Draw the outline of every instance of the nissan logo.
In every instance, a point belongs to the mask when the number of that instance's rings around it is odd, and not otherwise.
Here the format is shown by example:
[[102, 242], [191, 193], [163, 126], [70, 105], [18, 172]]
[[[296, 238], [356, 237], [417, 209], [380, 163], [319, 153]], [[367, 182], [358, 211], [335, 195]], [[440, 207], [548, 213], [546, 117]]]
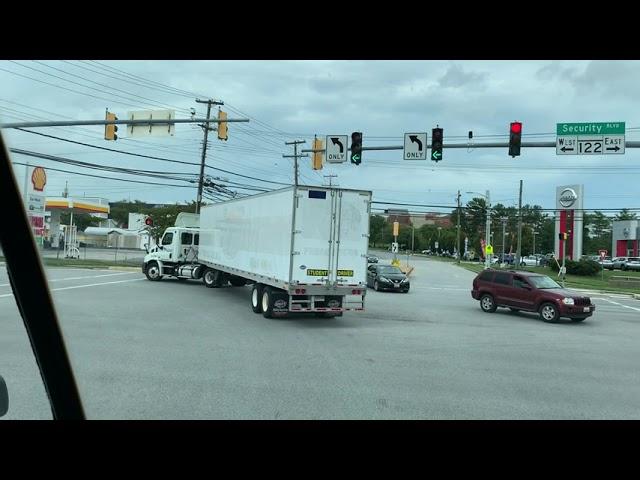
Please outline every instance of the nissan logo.
[[567, 208], [573, 206], [576, 201], [578, 197], [575, 191], [570, 188], [565, 188], [561, 193], [559, 200], [560, 206]]

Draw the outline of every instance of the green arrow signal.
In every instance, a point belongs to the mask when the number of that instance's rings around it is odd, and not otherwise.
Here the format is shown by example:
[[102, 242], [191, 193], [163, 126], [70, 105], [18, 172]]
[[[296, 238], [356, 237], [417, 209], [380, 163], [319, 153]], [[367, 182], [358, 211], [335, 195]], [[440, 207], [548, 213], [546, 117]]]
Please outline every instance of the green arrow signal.
[[433, 151], [432, 154], [432, 159], [435, 160], [440, 160], [441, 156], [442, 156], [442, 152], [440, 151]]

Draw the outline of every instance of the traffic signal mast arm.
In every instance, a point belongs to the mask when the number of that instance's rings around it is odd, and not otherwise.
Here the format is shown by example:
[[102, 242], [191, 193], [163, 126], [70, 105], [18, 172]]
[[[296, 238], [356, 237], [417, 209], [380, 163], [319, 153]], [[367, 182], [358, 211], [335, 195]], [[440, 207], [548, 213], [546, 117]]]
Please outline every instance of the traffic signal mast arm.
[[[509, 148], [509, 142], [488, 142], [486, 143], [474, 143], [473, 148]], [[396, 146], [376, 146], [368, 147], [362, 146], [361, 151], [368, 151], [403, 150], [405, 145], [398, 145]], [[556, 141], [551, 142], [522, 142], [520, 147], [544, 147], [542, 148], [556, 147]], [[443, 149], [458, 148], [468, 149], [469, 145], [468, 143], [461, 143], [443, 144]], [[640, 148], [640, 141], [627, 141], [626, 144], [627, 148]], [[312, 149], [302, 149], [301, 153], [308, 153], [325, 152], [325, 149], [320, 149], [316, 150]], [[430, 149], [429, 145], [424, 147]], [[352, 149], [348, 148], [349, 152]]]
[[220, 119], [212, 118], [208, 119], [204, 118], [190, 118], [188, 119], [146, 119], [132, 120], [126, 119], [120, 120], [83, 120], [55, 121], [24, 122], [0, 123], [0, 128], [6, 129], [9, 128], [30, 128], [60, 126], [75, 126], [98, 125], [167, 125], [178, 123], [222, 123], [249, 122], [249, 119]]

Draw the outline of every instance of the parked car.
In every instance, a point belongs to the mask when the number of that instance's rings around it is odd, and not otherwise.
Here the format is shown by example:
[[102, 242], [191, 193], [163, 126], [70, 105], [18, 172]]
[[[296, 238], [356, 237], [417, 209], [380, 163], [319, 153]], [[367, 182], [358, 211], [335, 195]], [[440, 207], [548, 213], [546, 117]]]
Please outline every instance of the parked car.
[[520, 265], [523, 266], [537, 266], [538, 264], [538, 258], [537, 258], [533, 256], [528, 256], [524, 257], [521, 257], [520, 261]]
[[368, 266], [367, 277], [367, 286], [374, 288], [375, 291], [388, 290], [400, 291], [406, 294], [410, 289], [410, 282], [407, 276], [397, 267], [391, 265], [381, 264], [373, 264]]
[[622, 264], [621, 270], [625, 271], [630, 270], [640, 270], [640, 257], [628, 257], [626, 261]]
[[607, 256], [608, 257], [600, 258], [598, 262], [604, 269], [613, 270], [613, 262], [611, 257]]
[[377, 263], [379, 262], [379, 258], [377, 256], [373, 255], [368, 255], [367, 258], [367, 262], [370, 263]]
[[622, 269], [623, 264], [627, 261], [629, 257], [616, 257], [612, 259], [612, 269]]
[[555, 262], [554, 258], [554, 254], [550, 253], [549, 253], [540, 257], [538, 264], [540, 266], [547, 266]]
[[491, 269], [487, 269], [477, 275], [473, 282], [472, 297], [480, 302], [481, 309], [485, 312], [491, 313], [496, 311], [497, 307], [508, 307], [514, 312], [523, 311], [538, 312], [542, 320], [546, 322], [556, 322], [562, 317], [567, 317], [576, 322], [580, 322], [592, 315], [595, 309], [589, 298], [563, 288], [554, 280], [547, 276], [525, 271], [502, 271]]

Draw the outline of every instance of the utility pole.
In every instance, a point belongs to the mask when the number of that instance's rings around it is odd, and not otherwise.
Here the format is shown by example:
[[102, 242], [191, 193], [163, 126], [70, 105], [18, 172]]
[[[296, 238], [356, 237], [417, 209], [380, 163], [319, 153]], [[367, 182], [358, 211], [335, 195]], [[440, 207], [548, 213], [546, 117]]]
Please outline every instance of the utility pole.
[[518, 216], [518, 234], [517, 245], [516, 264], [518, 268], [520, 266], [521, 256], [521, 248], [522, 226], [522, 197], [523, 181], [520, 179], [519, 199]]
[[30, 166], [29, 162], [27, 161], [25, 166], [24, 187], [23, 191], [24, 203], [25, 209], [28, 209], [28, 177]]
[[486, 269], [490, 268], [491, 264], [490, 255], [486, 253], [486, 246], [490, 245], [490, 237], [491, 219], [490, 214], [491, 216], [490, 210], [491, 206], [490, 199], [490, 192], [488, 189], [486, 192], [486, 206], [487, 210], [486, 215], [485, 238], [485, 267]]
[[335, 174], [331, 174], [329, 175], [324, 175], [323, 177], [329, 181], [329, 186], [332, 187], [332, 178], [336, 178], [339, 176]]
[[209, 130], [213, 130], [209, 123], [211, 108], [212, 105], [225, 105], [221, 102], [212, 100], [204, 100], [196, 99], [197, 103], [207, 103], [207, 114], [206, 118], [207, 122], [203, 125], [201, 125], [204, 129], [204, 137], [201, 161], [201, 165], [199, 178], [196, 207], [196, 214], [200, 213], [204, 179], [204, 173], [208, 136]]
[[294, 155], [283, 155], [283, 158], [294, 158], [294, 172], [295, 178], [294, 183], [297, 188], [299, 183], [298, 178], [299, 174], [298, 165], [298, 158], [308, 157], [308, 154], [297, 154], [297, 145], [306, 143], [306, 140], [297, 140], [290, 142], [285, 142], [285, 145], [294, 145]]
[[461, 248], [460, 244], [461, 224], [461, 208], [460, 199], [461, 197], [460, 190], [458, 190], [457, 197], [457, 205], [458, 209], [457, 216], [457, 264], [460, 264], [461, 260]]

